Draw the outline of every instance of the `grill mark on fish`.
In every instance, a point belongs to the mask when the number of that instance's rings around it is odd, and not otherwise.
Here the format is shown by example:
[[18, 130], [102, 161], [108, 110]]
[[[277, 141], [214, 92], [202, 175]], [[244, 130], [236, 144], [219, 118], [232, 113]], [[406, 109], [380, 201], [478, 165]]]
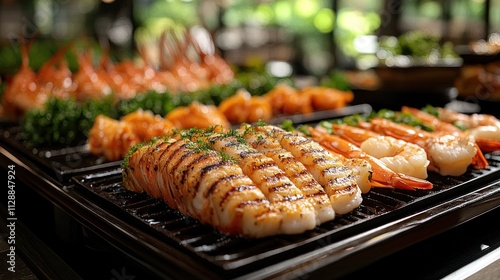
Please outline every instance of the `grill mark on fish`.
[[[199, 176], [200, 180], [198, 180], [196, 184], [193, 187], [194, 191], [197, 192], [199, 191], [200, 184], [204, 177], [210, 172], [214, 171], [214, 172], [218, 169], [222, 167], [227, 166], [227, 162], [222, 161], [216, 162], [218, 163], [208, 165], [202, 168], [200, 173]], [[204, 197], [208, 197], [210, 193], [206, 193]]]
[[[233, 187], [229, 190], [225, 192], [219, 204], [220, 207], [224, 207], [223, 206], [228, 198], [235, 193], [239, 193], [245, 190], [251, 190], [256, 189], [256, 186], [252, 185], [239, 185]], [[231, 180], [238, 179], [245, 177], [245, 175], [241, 174], [234, 174], [236, 175], [232, 175], [222, 178], [218, 181], [213, 184], [217, 185]], [[212, 186], [211, 188], [208, 190], [212, 190]]]
[[[195, 164], [207, 158], [209, 156], [206, 154], [197, 154], [191, 151], [186, 151], [185, 158], [183, 155], [177, 163], [177, 166], [180, 167], [184, 162], [185, 161], [189, 159], [192, 159], [192, 157], [196, 157], [191, 162], [184, 166], [184, 169], [182, 170], [181, 183], [181, 184], [185, 184], [187, 178], [186, 177], [190, 169], [192, 169], [194, 165]], [[177, 172], [178, 168], [176, 168], [173, 172]]]

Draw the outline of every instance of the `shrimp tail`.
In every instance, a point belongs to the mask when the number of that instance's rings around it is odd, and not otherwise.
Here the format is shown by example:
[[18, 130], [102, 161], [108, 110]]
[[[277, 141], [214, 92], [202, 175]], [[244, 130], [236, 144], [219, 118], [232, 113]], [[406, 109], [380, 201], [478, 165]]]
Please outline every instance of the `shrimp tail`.
[[399, 189], [415, 190], [416, 189], [431, 189], [433, 188], [433, 184], [426, 180], [421, 179], [403, 174], [404, 173], [397, 173], [397, 176], [392, 176], [391, 179], [391, 185]]
[[401, 173], [397, 173], [388, 168], [383, 162], [376, 158], [372, 156], [366, 154], [365, 156], [372, 166], [374, 172], [373, 173], [372, 180], [377, 183], [373, 186], [382, 185], [389, 185], [395, 188], [408, 190], [423, 189], [433, 189], [433, 184], [427, 180], [421, 179]]
[[476, 140], [476, 144], [475, 144], [477, 151], [473, 158], [472, 159], [472, 164], [475, 169], [482, 169], [486, 168], [489, 164], [482, 151], [482, 150]]
[[476, 143], [482, 152], [488, 153], [489, 152], [500, 151], [500, 140], [489, 139], [485, 138], [476, 138]]

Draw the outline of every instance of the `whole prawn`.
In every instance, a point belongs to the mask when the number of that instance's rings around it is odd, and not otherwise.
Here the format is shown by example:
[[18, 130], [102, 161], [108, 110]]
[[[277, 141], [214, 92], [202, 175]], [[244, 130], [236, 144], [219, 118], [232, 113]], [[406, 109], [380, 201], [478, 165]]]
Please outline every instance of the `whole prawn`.
[[[418, 109], [406, 106], [402, 106], [402, 112], [406, 112], [411, 114], [418, 118], [426, 124], [434, 128], [437, 133], [442, 132], [460, 136], [469, 134], [474, 136], [476, 142], [481, 151], [486, 152], [500, 151], [500, 121], [493, 116], [482, 114], [474, 114], [470, 116], [447, 109], [442, 108], [438, 110], [440, 118]], [[461, 130], [455, 124], [465, 128], [465, 131]]]
[[29, 51], [33, 41], [31, 40], [27, 42], [21, 41], [20, 47], [21, 55], [21, 65], [18, 71], [7, 84], [6, 89], [2, 97], [3, 106], [7, 115], [16, 118], [21, 117], [27, 110], [34, 108], [42, 108], [48, 98], [48, 93], [44, 91], [41, 91], [37, 81], [36, 73], [29, 67]]
[[309, 127], [309, 130], [312, 136], [313, 140], [319, 142], [322, 146], [335, 153], [338, 153], [350, 158], [359, 158], [367, 160], [371, 165], [373, 170], [372, 179], [375, 186], [386, 186], [388, 185], [397, 188], [410, 190], [421, 189], [432, 189], [433, 185], [428, 181], [411, 176], [406, 175], [401, 173], [397, 173], [388, 168], [382, 161], [364, 152], [358, 147], [344, 139], [338, 136], [330, 134], [318, 128]]
[[415, 144], [391, 137], [382, 135], [362, 128], [341, 124], [332, 124], [331, 128], [334, 134], [338, 135], [357, 146], [364, 152], [379, 159], [387, 165], [393, 171], [422, 179], [426, 179], [428, 175], [427, 170], [430, 162], [424, 149]]
[[396, 123], [389, 120], [380, 118], [374, 118], [364, 125], [376, 132], [394, 137], [412, 143], [416, 144], [425, 150], [430, 161], [429, 170], [435, 171], [442, 175], [458, 176], [466, 172], [467, 168], [472, 164], [475, 168], [482, 169], [489, 165], [486, 159], [480, 149], [478, 149], [473, 136], [457, 136], [448, 134], [442, 135], [438, 135], [407, 125]]

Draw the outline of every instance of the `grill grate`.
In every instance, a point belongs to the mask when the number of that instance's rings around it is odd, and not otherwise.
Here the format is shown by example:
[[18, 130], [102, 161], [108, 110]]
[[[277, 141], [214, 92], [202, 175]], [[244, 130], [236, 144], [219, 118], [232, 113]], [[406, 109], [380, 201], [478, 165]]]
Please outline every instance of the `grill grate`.
[[386, 188], [376, 188], [363, 195], [363, 203], [359, 208], [349, 214], [337, 217], [334, 221], [328, 222], [304, 234], [288, 236], [277, 236], [255, 240], [225, 236], [215, 231], [209, 226], [204, 225], [171, 209], [163, 202], [145, 195], [128, 191], [122, 185], [121, 168], [116, 168], [84, 175], [80, 175], [73, 178], [83, 191], [116, 210], [122, 211], [125, 219], [135, 219], [147, 225], [149, 229], [156, 233], [161, 237], [180, 245], [189, 253], [196, 256], [226, 272], [236, 271], [240, 273], [247, 268], [256, 267], [264, 261], [269, 264], [313, 249], [323, 242], [327, 244], [338, 241], [348, 236], [368, 230], [376, 223], [383, 223], [409, 214], [416, 210], [427, 209], [436, 203], [478, 188], [500, 175], [500, 153], [492, 153], [487, 155], [490, 165], [487, 169], [481, 170], [470, 169], [464, 175], [456, 177], [446, 177], [431, 173], [428, 180], [434, 183], [434, 190], [418, 190], [414, 191]]

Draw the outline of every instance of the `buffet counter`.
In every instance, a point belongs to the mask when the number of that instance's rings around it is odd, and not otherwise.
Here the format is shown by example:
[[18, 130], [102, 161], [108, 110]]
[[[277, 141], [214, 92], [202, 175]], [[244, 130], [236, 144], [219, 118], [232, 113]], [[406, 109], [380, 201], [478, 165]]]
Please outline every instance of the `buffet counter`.
[[[32, 155], [5, 141], [0, 148], [0, 161], [3, 171], [15, 170], [15, 198], [15, 207], [9, 207], [9, 202], [2, 201], [2, 231], [8, 243], [9, 235], [15, 234], [16, 259], [24, 262], [39, 279], [105, 279], [123, 277], [138, 279], [184, 279], [188, 277], [200, 279], [262, 279], [316, 277], [328, 275], [336, 279], [365, 275], [396, 276], [404, 274], [413, 279], [432, 279], [470, 273], [461, 269], [475, 266], [470, 275], [486, 275], [497, 270], [500, 226], [494, 222], [500, 208], [500, 155], [496, 153], [489, 155], [490, 169], [481, 171], [470, 171], [463, 177], [454, 178], [430, 177], [437, 187], [432, 192], [385, 189], [374, 189], [366, 197], [360, 209], [304, 235], [272, 238], [255, 241], [221, 236], [191, 220], [180, 219], [176, 213], [149, 210], [164, 207], [154, 201], [122, 190], [119, 163], [104, 164], [100, 168], [61, 170], [56, 164], [48, 165], [33, 159]], [[5, 226], [15, 221], [14, 232]], [[66, 157], [66, 163], [74, 162], [74, 156]], [[4, 131], [3, 137], [12, 139], [12, 135]], [[163, 227], [154, 227], [158, 223]]]

